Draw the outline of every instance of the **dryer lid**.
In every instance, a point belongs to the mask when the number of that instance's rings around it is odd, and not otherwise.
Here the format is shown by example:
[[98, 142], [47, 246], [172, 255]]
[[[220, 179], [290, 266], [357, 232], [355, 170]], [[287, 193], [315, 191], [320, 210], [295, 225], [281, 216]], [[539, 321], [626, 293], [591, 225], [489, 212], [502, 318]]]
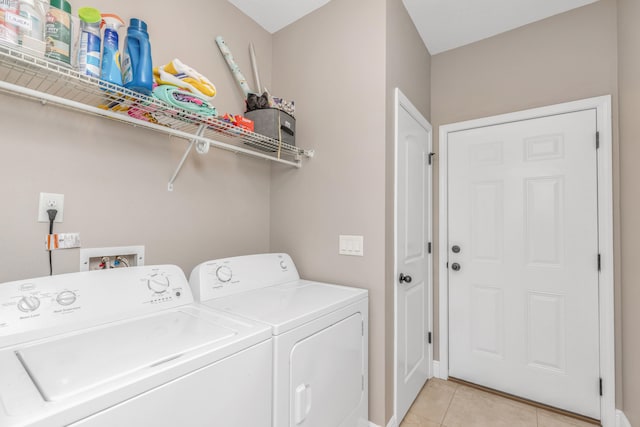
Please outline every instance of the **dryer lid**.
[[207, 306], [246, 317], [258, 321], [272, 325], [273, 335], [278, 335], [367, 297], [369, 291], [362, 289], [302, 280], [298, 280], [283, 284], [255, 290], [240, 294], [202, 302]]
[[46, 401], [58, 401], [81, 393], [91, 388], [147, 370], [177, 359], [189, 352], [235, 335], [236, 331], [206, 321], [182, 311], [174, 311], [136, 320], [110, 325], [19, 349], [16, 354]]

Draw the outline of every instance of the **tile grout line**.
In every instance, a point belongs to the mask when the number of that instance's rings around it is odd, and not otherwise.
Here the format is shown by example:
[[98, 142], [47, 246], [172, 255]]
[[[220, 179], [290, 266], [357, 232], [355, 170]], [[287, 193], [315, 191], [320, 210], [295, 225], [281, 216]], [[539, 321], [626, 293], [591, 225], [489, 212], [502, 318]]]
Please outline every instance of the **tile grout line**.
[[454, 398], [460, 387], [457, 383], [456, 386], [454, 393], [453, 393], [446, 410], [445, 410], [440, 422], [441, 427], [446, 427], [443, 423], [450, 408]]

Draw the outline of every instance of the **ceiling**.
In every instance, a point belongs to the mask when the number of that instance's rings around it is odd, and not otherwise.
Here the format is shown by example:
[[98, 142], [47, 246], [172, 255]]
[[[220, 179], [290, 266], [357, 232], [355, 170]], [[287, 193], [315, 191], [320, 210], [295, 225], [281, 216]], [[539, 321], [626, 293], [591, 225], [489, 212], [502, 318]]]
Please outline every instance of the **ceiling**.
[[274, 33], [324, 5], [331, 0], [228, 0], [235, 6], [255, 21], [270, 33]]
[[432, 55], [472, 43], [525, 25], [566, 11], [592, 3], [598, 0], [403, 0], [404, 3], [429, 51]]
[[[402, 0], [429, 51], [433, 55], [478, 41], [569, 10], [593, 3], [598, 0]], [[329, 2], [331, 0], [228, 0], [268, 31], [274, 33]]]

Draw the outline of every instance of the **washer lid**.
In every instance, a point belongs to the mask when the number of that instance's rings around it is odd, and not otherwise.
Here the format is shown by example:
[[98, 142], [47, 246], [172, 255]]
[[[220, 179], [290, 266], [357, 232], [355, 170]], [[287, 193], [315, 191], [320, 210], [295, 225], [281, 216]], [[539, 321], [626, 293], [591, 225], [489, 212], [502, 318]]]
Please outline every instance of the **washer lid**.
[[278, 335], [367, 297], [368, 291], [363, 289], [328, 284], [303, 280], [298, 280], [283, 284], [246, 292], [240, 294], [207, 301], [202, 303], [207, 306], [228, 312], [244, 316], [248, 318], [270, 324], [273, 329], [273, 335]]
[[211, 323], [182, 311], [174, 311], [132, 321], [111, 325], [50, 341], [21, 348], [16, 354], [46, 401], [58, 401], [81, 393], [89, 389], [143, 370], [153, 368], [167, 362], [172, 361], [193, 350], [233, 336], [237, 333], [231, 329]]

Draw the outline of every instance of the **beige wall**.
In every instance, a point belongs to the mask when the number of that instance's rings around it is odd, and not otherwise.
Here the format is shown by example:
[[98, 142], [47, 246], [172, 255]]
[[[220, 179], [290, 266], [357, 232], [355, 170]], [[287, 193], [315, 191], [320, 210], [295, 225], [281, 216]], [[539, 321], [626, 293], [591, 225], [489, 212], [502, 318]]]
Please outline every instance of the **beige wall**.
[[[216, 103], [220, 111], [241, 112], [243, 100], [212, 39], [223, 34], [247, 78], [251, 75], [246, 46], [255, 43], [263, 82], [277, 95], [295, 99], [298, 107], [298, 144], [317, 149], [317, 156], [299, 171], [216, 150], [204, 156], [191, 155], [171, 194], [165, 186], [187, 145], [183, 141], [0, 94], [1, 149], [0, 224], [0, 281], [47, 274], [47, 258], [41, 244], [48, 225], [35, 222], [39, 191], [65, 193], [65, 222], [55, 226], [58, 232], [80, 231], [84, 247], [137, 244], [147, 245], [147, 263], [177, 263], [188, 273], [195, 264], [206, 259], [272, 250], [290, 252], [304, 277], [370, 289], [370, 418], [384, 426], [392, 413], [393, 294], [391, 189], [393, 184], [392, 91], [398, 85], [433, 124], [437, 143], [437, 125], [604, 94], [614, 94], [614, 130], [617, 116], [616, 0], [607, 0], [430, 58], [399, 0], [373, 0], [364, 9], [358, 0], [337, 0], [272, 36], [224, 0], [193, 0], [188, 26], [198, 32], [175, 29], [175, 11], [146, 0], [119, 5], [114, 11], [106, 0], [96, 0], [92, 3], [105, 11], [148, 20], [156, 65], [177, 57], [211, 78], [220, 90]], [[637, 123], [639, 56], [638, 4], [634, 0], [620, 0], [620, 40], [622, 219], [624, 253], [636, 253], [635, 222], [639, 208], [634, 198]], [[617, 325], [618, 359], [622, 356], [620, 334], [624, 340], [624, 385], [618, 369], [618, 387], [624, 386], [624, 408], [632, 423], [640, 424], [638, 367], [634, 365], [640, 352], [640, 341], [635, 337], [635, 301], [640, 300], [632, 281], [636, 274], [633, 259], [622, 269], [624, 302], [623, 328]], [[346, 257], [337, 255], [338, 234], [365, 235], [365, 257]], [[78, 270], [78, 250], [54, 253], [54, 264], [57, 273]], [[620, 280], [616, 280], [617, 311], [620, 315]], [[615, 176], [617, 207], [619, 181]]]
[[[36, 222], [39, 191], [63, 193], [65, 197], [64, 223], [55, 225], [58, 232], [80, 232], [84, 247], [139, 244], [146, 245], [148, 263], [178, 263], [188, 275], [193, 266], [202, 261], [216, 257], [267, 251], [269, 247], [270, 166], [267, 162], [216, 150], [204, 156], [193, 154], [178, 178], [174, 193], [167, 192], [167, 184], [186, 146], [184, 141], [115, 123], [8, 96], [0, 95], [1, 148], [0, 163], [0, 197], [2, 209], [0, 213], [0, 282], [48, 274], [48, 260], [42, 244], [49, 225]], [[225, 35], [244, 71], [250, 71], [247, 44], [254, 41], [261, 65], [262, 79], [269, 84], [271, 80], [272, 43], [269, 34], [225, 0], [193, 0], [189, 9], [200, 13], [188, 13], [188, 25], [201, 31], [187, 31], [176, 25], [175, 8], [157, 7], [157, 2], [146, 0], [115, 4], [104, 0], [94, 0], [93, 4], [107, 12], [118, 12], [123, 18], [140, 17], [148, 22], [155, 64], [164, 64], [176, 56], [209, 77], [218, 86], [219, 94], [215, 103], [221, 111], [243, 112], [242, 95], [236, 87], [214, 42], [215, 35]], [[69, 250], [53, 253], [55, 273], [77, 271], [79, 267], [79, 250]], [[125, 33], [121, 29], [121, 43]]]
[[[306, 278], [367, 288], [370, 292], [369, 409], [371, 420], [380, 425], [385, 421], [385, 291], [384, 287], [385, 127], [385, 0], [370, 1], [365, 8], [360, 0], [334, 0], [325, 6], [275, 34], [273, 40], [273, 93], [296, 100], [297, 144], [317, 150], [317, 156], [298, 170], [286, 169], [274, 164], [272, 171], [271, 196], [271, 250], [291, 253], [302, 276]], [[340, 234], [364, 235], [364, 257], [338, 256], [338, 238]]]
[[[433, 56], [432, 61], [432, 121], [437, 141], [439, 125], [607, 94], [613, 95], [614, 113], [614, 205], [615, 227], [619, 230], [617, 146], [617, 12], [615, 0], [602, 0], [596, 3], [463, 47]], [[617, 338], [618, 369], [621, 355], [620, 324], [620, 280], [616, 280]], [[619, 252], [619, 233], [615, 233], [616, 256]], [[621, 375], [617, 370], [618, 399], [620, 395]], [[619, 279], [619, 257], [617, 257], [616, 279]], [[438, 341], [436, 312], [436, 350]], [[438, 191], [436, 182], [436, 205]]]
[[618, 0], [619, 101], [620, 111], [619, 119], [620, 131], [620, 189], [622, 276], [622, 365], [623, 409], [631, 424], [635, 426], [640, 426], [640, 346], [640, 336], [637, 331], [640, 320], [638, 305], [640, 301], [640, 288], [637, 284], [640, 273], [640, 266], [637, 260], [637, 255], [640, 251], [640, 205], [637, 188], [640, 177], [638, 170], [638, 159], [640, 159], [640, 122], [637, 115], [640, 110], [640, 27], [640, 3], [636, 0]]
[[387, 417], [384, 426], [393, 413], [394, 359], [394, 289], [396, 281], [394, 275], [394, 211], [395, 137], [394, 117], [395, 111], [394, 94], [396, 86], [403, 92], [426, 118], [430, 119], [431, 107], [430, 103], [431, 93], [430, 81], [431, 69], [431, 57], [419, 35], [401, 0], [387, 0], [386, 87], [386, 111], [387, 117], [386, 136], [387, 140], [386, 151], [386, 214], [385, 220], [386, 232], [385, 263], [386, 267], [385, 278], [385, 345], [386, 371], [385, 382], [387, 390], [385, 404]]

